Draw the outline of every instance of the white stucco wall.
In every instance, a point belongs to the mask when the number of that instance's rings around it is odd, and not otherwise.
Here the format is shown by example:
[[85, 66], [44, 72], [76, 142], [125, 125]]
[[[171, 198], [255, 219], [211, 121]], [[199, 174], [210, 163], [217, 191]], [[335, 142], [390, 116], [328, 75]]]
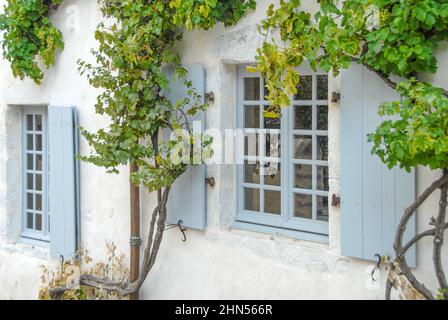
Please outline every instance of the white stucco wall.
[[[369, 267], [372, 263], [340, 256], [340, 211], [331, 207], [329, 245], [233, 229], [229, 228], [236, 209], [234, 169], [231, 165], [208, 166], [208, 175], [216, 178], [217, 186], [207, 189], [207, 227], [205, 232], [187, 230], [187, 242], [183, 242], [175, 228], [166, 232], [158, 260], [142, 290], [141, 297], [148, 299], [266, 298], [305, 299], [311, 298], [380, 299], [384, 298], [384, 281], [387, 273], [382, 272], [380, 282], [375, 289], [369, 285]], [[94, 105], [97, 93], [77, 72], [76, 63], [78, 59], [91, 60], [90, 49], [96, 45], [93, 34], [100, 17], [95, 0], [66, 0], [52, 19], [64, 34], [65, 48], [56, 58], [56, 65], [46, 72], [44, 81], [40, 87], [28, 80], [20, 81], [13, 78], [7, 62], [0, 59], [0, 298], [36, 298], [40, 275], [38, 265], [56, 264], [48, 256], [48, 249], [16, 243], [20, 229], [20, 138], [16, 136], [20, 126], [16, 104], [48, 104], [78, 107], [80, 124], [90, 130], [103, 126], [106, 120], [94, 114]], [[258, 8], [236, 26], [226, 29], [221, 26], [207, 32], [203, 31], [189, 32], [179, 46], [184, 64], [203, 63], [207, 71], [206, 89], [215, 93], [215, 101], [207, 111], [207, 128], [234, 128], [236, 77], [235, 64], [253, 62], [256, 48], [262, 43], [262, 38], [257, 32], [256, 23], [265, 16], [266, 7], [272, 0], [258, 0]], [[129, 222], [128, 213], [128, 176], [126, 167], [120, 175], [107, 175], [103, 169], [83, 163], [81, 167], [81, 213], [82, 243], [95, 259], [104, 257], [106, 240], [113, 240], [122, 252], [128, 253]], [[330, 194], [339, 194], [340, 178], [340, 109], [338, 104], [331, 104], [329, 114]], [[420, 243], [418, 249], [418, 275], [435, 288], [434, 284], [430, 243]], [[426, 228], [429, 218], [437, 209], [437, 194], [422, 206], [418, 222], [419, 228]], [[447, 45], [440, 49], [440, 72], [431, 80], [447, 88], [448, 80], [443, 71], [448, 67]], [[151, 195], [142, 191], [142, 230], [147, 224], [154, 202]], [[418, 190], [421, 191], [440, 173], [422, 169], [418, 169]], [[338, 90], [339, 79], [331, 79], [329, 92]], [[86, 142], [81, 140], [81, 153], [88, 153]], [[80, 23], [73, 19], [73, 12], [79, 13]]]

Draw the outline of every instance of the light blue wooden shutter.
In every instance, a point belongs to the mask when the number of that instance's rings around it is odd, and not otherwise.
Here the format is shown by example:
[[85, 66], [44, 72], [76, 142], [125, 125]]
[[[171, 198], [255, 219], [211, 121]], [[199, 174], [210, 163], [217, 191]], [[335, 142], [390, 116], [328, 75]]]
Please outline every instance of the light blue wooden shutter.
[[[172, 224], [177, 224], [180, 219], [182, 222], [182, 226], [203, 230], [205, 227], [205, 217], [206, 213], [205, 204], [205, 165], [194, 165], [189, 168], [175, 183], [172, 188], [167, 206], [168, 211], [167, 216], [167, 223]], [[193, 86], [198, 94], [202, 96], [204, 102], [205, 88], [205, 70], [201, 64], [183, 66], [188, 70], [188, 77], [191, 81]], [[174, 70], [166, 67], [165, 73], [170, 81], [170, 89], [166, 96], [174, 103], [187, 95], [187, 90], [182, 79], [176, 81], [174, 75]], [[204, 127], [205, 117], [203, 110], [192, 119], [201, 123], [202, 131]]]
[[77, 139], [76, 116], [76, 108], [72, 107], [62, 107], [48, 106], [49, 128], [49, 157], [50, 161], [49, 165], [50, 185], [49, 190], [50, 194], [49, 198], [50, 204], [50, 246], [51, 256], [55, 258], [59, 258], [63, 256], [65, 260], [73, 258], [76, 253], [79, 233], [78, 208], [78, 185], [77, 181], [78, 174], [76, 157], [78, 143]]
[[[377, 113], [378, 107], [382, 102], [400, 99], [399, 95], [393, 90], [384, 84], [378, 76], [361, 66], [353, 64], [348, 71], [343, 71], [341, 77], [341, 105], [342, 111], [341, 128], [341, 181], [342, 251], [344, 255], [370, 260], [375, 260], [375, 254], [394, 256], [393, 244], [397, 226], [405, 208], [411, 204], [415, 198], [415, 172], [408, 173], [398, 168], [388, 169], [377, 156], [371, 154], [372, 144], [367, 141], [367, 134], [373, 132], [381, 121], [380, 117]], [[415, 233], [415, 218], [409, 222], [404, 239], [410, 239]], [[408, 251], [407, 260], [410, 265], [416, 265], [415, 247]]]

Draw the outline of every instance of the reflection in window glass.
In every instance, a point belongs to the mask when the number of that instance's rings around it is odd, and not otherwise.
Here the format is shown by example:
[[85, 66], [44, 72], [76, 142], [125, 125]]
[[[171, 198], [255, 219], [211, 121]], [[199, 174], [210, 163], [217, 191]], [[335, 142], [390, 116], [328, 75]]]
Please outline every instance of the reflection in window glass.
[[259, 106], [245, 106], [244, 109], [244, 128], [259, 128], [260, 126], [260, 117]]
[[260, 189], [244, 188], [244, 209], [246, 210], [259, 212], [260, 210]]
[[328, 137], [326, 136], [317, 136], [317, 160], [328, 160]]
[[251, 132], [247, 132], [245, 133], [244, 148], [244, 154], [248, 156], [257, 156], [259, 152], [258, 151], [258, 135], [255, 133]]
[[27, 134], [27, 150], [33, 150], [34, 146], [33, 141], [33, 135], [31, 134]]
[[265, 164], [264, 173], [264, 183], [265, 185], [269, 185], [280, 186], [281, 184], [281, 167], [280, 163], [276, 162], [270, 162], [272, 163], [267, 163]]
[[42, 131], [42, 115], [37, 115], [35, 116], [36, 122], [36, 131]]
[[326, 75], [318, 75], [317, 78], [317, 99], [320, 100], [327, 100], [328, 98], [328, 76]]
[[317, 166], [317, 188], [318, 190], [327, 191], [329, 190], [329, 171], [327, 166]]
[[33, 131], [33, 115], [30, 115], [30, 114], [26, 116], [26, 129], [29, 131]]
[[310, 165], [305, 165], [299, 164], [294, 166], [295, 167], [294, 184], [295, 188], [308, 189], [312, 189], [312, 166]]
[[312, 128], [312, 106], [295, 106], [294, 109], [294, 129], [309, 130], [313, 129]]
[[320, 105], [318, 106], [317, 107], [317, 130], [328, 130], [328, 108], [329, 107]]
[[280, 158], [281, 154], [281, 137], [279, 134], [269, 133], [265, 135], [265, 137], [266, 145], [265, 143], [266, 157]]
[[297, 100], [312, 100], [312, 76], [301, 76], [299, 82], [299, 84], [297, 88], [297, 94], [296, 94], [294, 99]]
[[297, 217], [301, 218], [312, 219], [312, 196], [310, 195], [298, 194], [294, 194], [294, 216]]
[[312, 159], [312, 136], [298, 135], [297, 134], [294, 138], [294, 154], [296, 159]]
[[249, 101], [256, 101], [260, 100], [260, 78], [256, 77], [258, 78], [245, 78], [244, 81], [244, 100]]
[[264, 193], [264, 212], [274, 214], [280, 214], [281, 212], [281, 193], [282, 192], [278, 191], [265, 190]]
[[258, 161], [255, 165], [255, 163], [250, 163], [249, 161], [245, 161], [244, 168], [244, 182], [247, 183], [254, 183], [256, 184], [260, 183], [259, 165]]
[[328, 221], [328, 197], [317, 196], [317, 220], [322, 221]]

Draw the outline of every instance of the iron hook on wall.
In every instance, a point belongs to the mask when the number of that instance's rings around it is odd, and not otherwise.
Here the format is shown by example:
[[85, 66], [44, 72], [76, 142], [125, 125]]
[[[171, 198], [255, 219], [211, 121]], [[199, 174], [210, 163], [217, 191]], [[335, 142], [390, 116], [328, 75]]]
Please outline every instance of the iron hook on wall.
[[376, 264], [372, 270], [371, 275], [372, 281], [376, 281], [379, 279], [375, 278], [375, 271], [380, 269], [380, 265], [382, 261], [382, 258], [380, 254], [375, 254], [375, 256], [378, 260]]
[[186, 229], [182, 227], [182, 225], [183, 221], [181, 220], [178, 221], [178, 225], [180, 232], [181, 232], [183, 237], [182, 241], [184, 242], [186, 241], [186, 237], [185, 233]]

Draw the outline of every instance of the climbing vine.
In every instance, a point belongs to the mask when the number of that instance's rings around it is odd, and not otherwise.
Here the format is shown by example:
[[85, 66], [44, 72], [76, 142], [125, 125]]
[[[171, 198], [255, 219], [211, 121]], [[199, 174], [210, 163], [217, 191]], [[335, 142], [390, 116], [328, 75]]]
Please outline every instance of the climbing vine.
[[43, 78], [43, 72], [39, 64], [40, 60], [47, 68], [53, 64], [55, 59], [55, 51], [63, 49], [64, 45], [62, 38], [62, 34], [51, 22], [48, 17], [51, 11], [57, 9], [63, 0], [8, 0], [4, 8], [4, 13], [0, 15], [0, 31], [4, 31], [2, 43], [3, 53], [4, 58], [10, 62], [13, 75], [21, 79], [28, 77], [38, 84], [40, 84]]
[[[101, 22], [94, 34], [100, 46], [92, 51], [96, 63], [79, 62], [79, 73], [86, 75], [91, 85], [103, 92], [98, 96], [95, 109], [98, 114], [107, 116], [110, 121], [107, 127], [94, 132], [82, 129], [82, 133], [92, 148], [92, 153], [79, 157], [83, 160], [105, 168], [109, 173], [117, 173], [120, 166], [129, 164], [136, 169], [131, 175], [131, 181], [136, 185], [144, 185], [148, 191], [157, 193], [157, 205], [152, 214], [139, 278], [135, 281], [117, 282], [90, 274], [81, 275], [79, 284], [116, 292], [125, 296], [138, 291], [155, 263], [163, 236], [167, 212], [167, 203], [171, 187], [198, 155], [193, 152], [193, 145], [200, 144], [200, 159], [212, 154], [208, 149], [212, 139], [193, 133], [190, 123], [192, 116], [206, 108], [189, 79], [187, 71], [181, 64], [181, 59], [174, 46], [182, 37], [185, 29], [208, 29], [221, 22], [228, 26], [235, 23], [256, 4], [253, 0], [241, 1], [192, 0], [99, 0], [101, 11], [109, 23]], [[169, 81], [163, 67], [171, 67], [175, 72], [177, 78], [183, 80], [189, 94], [176, 102], [170, 101], [165, 94], [169, 91]], [[50, 295], [54, 298], [62, 296], [67, 288], [62, 286], [51, 290]], [[163, 131], [175, 132], [175, 139], [164, 138]], [[185, 149], [189, 150], [187, 154], [188, 161], [179, 161]], [[184, 132], [189, 136], [187, 143], [183, 142]]]
[[[270, 6], [260, 31], [267, 36], [274, 35], [271, 40], [265, 41], [257, 56], [258, 64], [248, 71], [260, 71], [266, 80], [269, 93], [267, 97], [276, 113], [280, 107], [289, 105], [289, 97], [297, 92], [300, 76], [296, 68], [306, 60], [313, 69], [321, 68], [336, 75], [344, 68], [348, 68], [351, 63], [361, 64], [376, 74], [390, 87], [399, 91], [403, 100], [382, 104], [378, 110], [385, 119], [368, 138], [374, 145], [372, 152], [390, 167], [399, 166], [407, 170], [419, 166], [426, 166], [432, 169], [442, 169], [442, 175], [407, 208], [398, 226], [394, 246], [396, 258], [391, 263], [391, 269], [387, 290], [388, 299], [391, 287], [396, 287], [396, 279], [406, 287], [408, 283], [420, 295], [428, 299], [441, 298], [448, 299], [448, 287], [441, 261], [441, 251], [444, 241], [444, 233], [448, 226], [446, 218], [448, 175], [448, 94], [446, 90], [418, 80], [418, 74], [422, 72], [433, 73], [437, 70], [436, 50], [440, 42], [448, 39], [448, 3], [444, 0], [349, 0], [343, 1], [319, 0], [320, 9], [313, 15], [300, 9], [301, 0], [280, 0], [279, 7]], [[434, 241], [433, 258], [435, 274], [439, 284], [439, 294], [435, 295], [418, 280], [407, 265], [405, 254], [418, 240], [432, 235]], [[408, 222], [422, 203], [436, 190], [440, 190], [439, 210], [429, 222], [432, 228], [418, 234], [404, 244], [403, 237]], [[406, 79], [399, 83], [392, 81], [392, 75]]]

